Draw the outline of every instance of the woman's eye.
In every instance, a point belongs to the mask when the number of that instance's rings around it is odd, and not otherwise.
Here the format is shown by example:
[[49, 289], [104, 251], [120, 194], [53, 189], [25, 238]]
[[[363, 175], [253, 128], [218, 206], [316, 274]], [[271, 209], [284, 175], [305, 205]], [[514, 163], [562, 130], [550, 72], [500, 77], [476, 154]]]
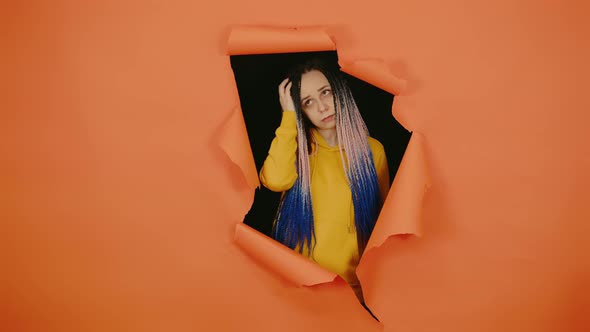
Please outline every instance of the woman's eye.
[[312, 102], [311, 100], [307, 100], [304, 102], [304, 106], [310, 106]]
[[322, 94], [325, 96], [330, 94], [331, 92], [331, 90], [327, 89], [323, 91], [322, 90]]

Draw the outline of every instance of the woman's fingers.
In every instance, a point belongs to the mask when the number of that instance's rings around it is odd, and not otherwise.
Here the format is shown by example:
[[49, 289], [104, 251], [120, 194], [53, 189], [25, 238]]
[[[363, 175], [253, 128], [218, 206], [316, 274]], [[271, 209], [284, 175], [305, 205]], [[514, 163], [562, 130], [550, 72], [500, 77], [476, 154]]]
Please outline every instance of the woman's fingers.
[[286, 85], [289, 83], [289, 79], [287, 78], [280, 83], [279, 88], [279, 93], [281, 96], [285, 94]]
[[283, 110], [294, 110], [294, 107], [291, 95], [291, 90], [292, 82], [287, 78], [286, 77], [279, 85], [279, 94], [281, 106]]
[[291, 93], [292, 82], [289, 82], [286, 87], [286, 104], [288, 109], [291, 110], [295, 110], [294, 104]]
[[292, 82], [290, 81], [289, 80], [288, 84], [287, 84], [285, 89], [286, 95], [290, 97], [291, 95], [291, 90]]
[[281, 82], [278, 87], [279, 96], [282, 97], [284, 90], [284, 86], [286, 83], [285, 79], [284, 81]]

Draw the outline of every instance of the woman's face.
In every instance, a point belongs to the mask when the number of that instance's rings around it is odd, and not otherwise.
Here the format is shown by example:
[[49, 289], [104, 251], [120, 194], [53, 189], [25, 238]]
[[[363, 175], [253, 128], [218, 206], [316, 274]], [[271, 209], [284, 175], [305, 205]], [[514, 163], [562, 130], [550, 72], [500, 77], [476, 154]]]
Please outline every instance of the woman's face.
[[336, 127], [335, 116], [334, 101], [331, 87], [326, 77], [319, 70], [313, 70], [302, 75], [301, 80], [301, 106], [303, 111], [311, 122], [319, 129], [332, 129]]

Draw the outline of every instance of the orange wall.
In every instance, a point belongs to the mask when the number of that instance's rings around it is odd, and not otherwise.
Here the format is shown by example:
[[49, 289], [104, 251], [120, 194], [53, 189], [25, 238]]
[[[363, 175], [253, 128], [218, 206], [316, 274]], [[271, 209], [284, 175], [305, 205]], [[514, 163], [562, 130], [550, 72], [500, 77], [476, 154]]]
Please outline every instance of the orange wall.
[[[590, 331], [590, 246], [586, 238], [590, 233], [590, 150], [587, 128], [590, 118], [590, 89], [588, 4], [582, 1], [438, 1], [434, 0], [366, 2], [306, 1], [151, 1], [37, 2], [1, 6], [4, 79], [0, 126], [0, 269], [0, 330], [7, 331], [381, 331]], [[424, 237], [388, 241], [382, 248], [389, 258], [378, 261], [380, 291], [373, 306], [383, 325], [374, 324], [340, 285], [293, 288], [254, 262], [232, 242], [234, 227], [248, 210], [253, 195], [238, 168], [231, 163], [215, 143], [218, 131], [238, 101], [225, 44], [231, 24], [289, 25], [328, 25], [342, 58], [383, 57], [412, 92], [395, 116], [423, 134], [433, 183], [424, 205]]]

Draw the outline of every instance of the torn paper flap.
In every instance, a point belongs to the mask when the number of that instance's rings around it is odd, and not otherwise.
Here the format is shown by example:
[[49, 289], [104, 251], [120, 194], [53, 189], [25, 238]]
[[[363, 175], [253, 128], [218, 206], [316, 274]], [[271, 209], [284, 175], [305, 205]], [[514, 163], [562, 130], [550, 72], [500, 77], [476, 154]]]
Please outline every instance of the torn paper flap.
[[244, 176], [249, 187], [253, 189], [260, 187], [260, 183], [254, 159], [250, 145], [247, 130], [241, 109], [237, 106], [233, 111], [230, 117], [222, 127], [219, 144], [222, 149], [230, 159], [234, 163], [240, 168]]
[[227, 48], [228, 55], [264, 54], [303, 52], [324, 51], [336, 50], [336, 46], [325, 30], [318, 28], [282, 28], [260, 27], [236, 27], [231, 30], [228, 41]]
[[423, 149], [423, 136], [419, 133], [413, 132], [401, 162], [398, 170], [366, 248], [365, 253], [374, 248], [383, 244], [389, 236], [404, 234], [411, 234], [420, 236], [422, 234], [421, 223], [423, 204], [423, 200], [425, 192], [431, 185], [431, 181], [427, 166]]
[[357, 60], [344, 62], [340, 63], [341, 69], [344, 72], [373, 85], [381, 89], [389, 92], [395, 95], [399, 95], [406, 89], [406, 81], [395, 76], [384, 61], [375, 59], [368, 60]]
[[323, 268], [314, 262], [295, 251], [242, 223], [236, 224], [235, 235], [235, 242], [249, 255], [261, 264], [286, 280], [298, 286], [310, 286], [334, 281], [337, 275]]

